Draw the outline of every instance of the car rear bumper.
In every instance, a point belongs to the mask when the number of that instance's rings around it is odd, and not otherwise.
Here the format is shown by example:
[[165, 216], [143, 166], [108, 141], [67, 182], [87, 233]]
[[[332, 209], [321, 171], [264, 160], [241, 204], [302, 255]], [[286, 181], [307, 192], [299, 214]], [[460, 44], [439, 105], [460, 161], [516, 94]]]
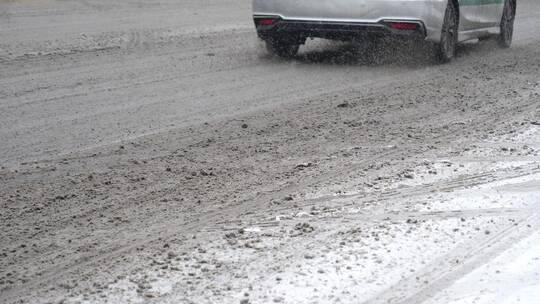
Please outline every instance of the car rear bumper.
[[[372, 36], [385, 36], [404, 37], [416, 39], [425, 39], [427, 34], [425, 24], [419, 20], [382, 20], [378, 22], [345, 22], [323, 21], [295, 20], [284, 20], [277, 16], [263, 16], [255, 15], [254, 20], [259, 37], [263, 39], [267, 39], [276, 36], [288, 35], [303, 38], [315, 37], [320, 38], [339, 39], [346, 40], [359, 37]], [[268, 20], [272, 18], [276, 21], [271, 24], [261, 24], [261, 20]]]
[[[376, 32], [384, 34], [408, 35], [412, 33], [393, 31], [380, 25], [385, 20], [400, 20], [417, 21], [422, 23], [425, 39], [436, 42], [440, 40], [441, 29], [448, 0], [294, 0], [253, 0], [253, 16], [276, 16], [282, 20], [282, 25], [286, 23], [292, 24], [286, 28], [294, 27], [301, 30], [305, 30], [305, 23], [314, 31], [308, 31], [316, 36], [346, 34], [357, 30], [361, 32]], [[264, 37], [266, 29], [260, 29]]]

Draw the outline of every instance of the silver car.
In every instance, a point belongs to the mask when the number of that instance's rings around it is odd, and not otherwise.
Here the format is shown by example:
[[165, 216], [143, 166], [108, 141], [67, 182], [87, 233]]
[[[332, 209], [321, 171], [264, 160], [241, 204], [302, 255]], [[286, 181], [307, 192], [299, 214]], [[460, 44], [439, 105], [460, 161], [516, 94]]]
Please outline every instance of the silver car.
[[296, 55], [300, 45], [304, 44], [307, 38], [320, 38], [369, 43], [381, 37], [413, 39], [430, 43], [433, 47], [435, 57], [442, 62], [448, 62], [455, 57], [457, 43], [465, 40], [476, 39], [495, 38], [500, 46], [504, 48], [511, 47], [517, 0], [253, 0], [254, 20], [259, 37], [265, 41], [270, 52], [281, 57], [292, 57]]

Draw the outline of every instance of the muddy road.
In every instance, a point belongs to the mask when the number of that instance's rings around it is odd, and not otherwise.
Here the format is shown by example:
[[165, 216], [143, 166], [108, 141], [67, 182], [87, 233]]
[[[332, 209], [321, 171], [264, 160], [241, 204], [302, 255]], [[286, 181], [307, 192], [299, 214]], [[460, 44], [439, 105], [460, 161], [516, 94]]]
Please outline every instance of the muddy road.
[[253, 31], [249, 1], [226, 0], [182, 1], [0, 1], [0, 303], [466, 303], [467, 299], [534, 302], [540, 283], [537, 241], [540, 227], [540, 40], [535, 26], [540, 19], [540, 2], [520, 0], [514, 47], [499, 51], [491, 41], [461, 45], [458, 60], [442, 67], [424, 60], [420, 49], [384, 48], [370, 58], [355, 57], [347, 44], [311, 41], [289, 62], [269, 57]]

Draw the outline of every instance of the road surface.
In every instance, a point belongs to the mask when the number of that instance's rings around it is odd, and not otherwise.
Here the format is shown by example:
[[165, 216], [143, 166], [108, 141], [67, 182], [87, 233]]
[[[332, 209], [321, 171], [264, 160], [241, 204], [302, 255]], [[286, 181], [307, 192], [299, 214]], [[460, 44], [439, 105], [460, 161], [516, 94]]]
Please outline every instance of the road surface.
[[[0, 0], [0, 303], [492, 303], [535, 302], [540, 283], [537, 241], [540, 224], [540, 40], [536, 29], [540, 16], [540, 3], [533, 0], [519, 1], [515, 43], [509, 50], [498, 50], [492, 41], [461, 45], [456, 62], [440, 66], [423, 59], [422, 49], [382, 48], [370, 59], [354, 56], [349, 44], [310, 40], [294, 60], [284, 61], [268, 56], [256, 37], [250, 17], [249, 0], [121, 1]], [[530, 269], [522, 276], [514, 274], [516, 269]], [[515, 286], [505, 291], [495, 286]], [[480, 279], [485, 285], [473, 286]]]

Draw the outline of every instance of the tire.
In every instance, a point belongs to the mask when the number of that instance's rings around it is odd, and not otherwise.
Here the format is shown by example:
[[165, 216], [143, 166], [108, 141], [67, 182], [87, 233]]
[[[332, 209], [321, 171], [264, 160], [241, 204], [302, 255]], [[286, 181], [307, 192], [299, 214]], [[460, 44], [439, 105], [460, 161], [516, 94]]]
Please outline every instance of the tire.
[[500, 33], [497, 38], [498, 45], [502, 48], [509, 48], [512, 44], [514, 29], [514, 25], [516, 10], [515, 4], [516, 2], [512, 0], [505, 0], [503, 14], [500, 26]]
[[282, 58], [289, 59], [294, 57], [297, 55], [300, 45], [300, 43], [296, 41], [288, 41], [284, 39], [275, 38], [271, 38], [265, 41], [267, 50], [271, 54]]
[[436, 60], [440, 63], [447, 63], [454, 59], [456, 55], [457, 46], [458, 42], [459, 18], [457, 9], [453, 1], [449, 0], [446, 10], [442, 29], [441, 34], [441, 41], [435, 45], [435, 54]]

